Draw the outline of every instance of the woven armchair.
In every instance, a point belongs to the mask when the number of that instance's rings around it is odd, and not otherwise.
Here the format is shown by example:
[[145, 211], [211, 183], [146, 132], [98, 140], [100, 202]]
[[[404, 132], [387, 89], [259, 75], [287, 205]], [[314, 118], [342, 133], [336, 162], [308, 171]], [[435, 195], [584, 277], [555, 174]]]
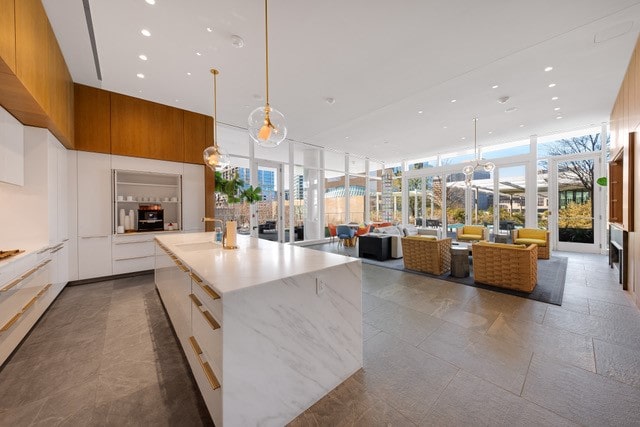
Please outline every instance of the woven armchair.
[[466, 225], [456, 229], [456, 239], [459, 241], [489, 241], [489, 231], [487, 227], [481, 226]]
[[402, 238], [402, 249], [404, 257], [404, 268], [436, 275], [441, 275], [450, 270], [451, 256], [450, 252], [452, 240], [451, 238], [438, 239], [431, 236], [411, 236]]
[[472, 245], [474, 281], [503, 288], [527, 292], [533, 292], [537, 282], [537, 254], [538, 248], [534, 243], [528, 246], [483, 242]]
[[512, 242], [515, 244], [526, 244], [526, 245], [534, 243], [538, 246], [538, 259], [549, 259], [551, 254], [550, 241], [550, 233], [548, 230], [523, 228], [521, 229], [516, 229], [511, 231]]

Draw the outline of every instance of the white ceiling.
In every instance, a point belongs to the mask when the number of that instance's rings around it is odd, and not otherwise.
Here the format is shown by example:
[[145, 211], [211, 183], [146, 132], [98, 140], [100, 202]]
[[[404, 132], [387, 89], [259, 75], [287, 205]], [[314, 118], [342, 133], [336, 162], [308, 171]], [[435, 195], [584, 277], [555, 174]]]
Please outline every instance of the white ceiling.
[[[478, 145], [484, 145], [526, 139], [533, 134], [542, 135], [585, 127], [607, 121], [639, 32], [640, 1], [618, 0], [511, 0], [461, 1], [408, 0], [395, 2], [379, 0], [326, 1], [272, 0], [269, 5], [271, 105], [286, 115], [290, 138], [391, 162], [473, 147], [473, 117], [478, 116]], [[213, 114], [211, 67], [218, 68], [218, 121], [244, 127], [250, 112], [264, 101], [264, 70], [263, 2], [256, 0], [156, 0], [154, 7], [141, 0], [90, 0], [103, 81], [97, 79], [81, 0], [43, 0], [46, 9], [65, 56], [74, 81], [202, 113]], [[245, 44], [241, 50], [232, 46], [231, 35], [241, 35]], [[139, 34], [144, 27], [153, 33], [147, 38]], [[511, 97], [506, 104], [496, 102], [502, 95]], [[324, 101], [326, 97], [336, 98], [333, 106]], [[148, 56], [148, 62], [137, 58], [142, 52]], [[516, 112], [504, 113], [508, 107], [518, 107]]]

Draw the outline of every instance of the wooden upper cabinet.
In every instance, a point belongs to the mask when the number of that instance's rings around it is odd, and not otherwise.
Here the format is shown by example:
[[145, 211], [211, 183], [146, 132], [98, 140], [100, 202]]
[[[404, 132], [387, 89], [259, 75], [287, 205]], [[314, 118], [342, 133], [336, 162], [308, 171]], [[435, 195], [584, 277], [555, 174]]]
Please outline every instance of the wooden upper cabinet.
[[77, 150], [111, 154], [111, 121], [110, 92], [95, 88], [83, 85], [75, 84], [74, 88], [75, 116], [74, 120], [75, 128], [75, 147]]
[[111, 154], [180, 162], [184, 162], [184, 121], [183, 110], [111, 92]]
[[207, 142], [207, 132], [206, 128], [207, 124], [207, 116], [189, 111], [184, 111], [184, 162], [189, 163], [203, 164], [203, 150], [210, 145]]
[[15, 2], [16, 50], [16, 75], [42, 109], [49, 112], [50, 100], [50, 82], [48, 64], [49, 66], [49, 47], [50, 39], [48, 19], [40, 0], [21, 0]]
[[0, 0], [0, 72], [5, 73], [15, 73], [15, 21], [14, 0]]

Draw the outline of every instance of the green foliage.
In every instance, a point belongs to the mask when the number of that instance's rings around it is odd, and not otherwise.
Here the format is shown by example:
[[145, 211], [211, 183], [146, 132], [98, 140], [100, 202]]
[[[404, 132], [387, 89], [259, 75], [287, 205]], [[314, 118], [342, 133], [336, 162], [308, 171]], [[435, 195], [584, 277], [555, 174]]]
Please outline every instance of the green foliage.
[[227, 198], [227, 202], [230, 204], [245, 202], [252, 203], [262, 200], [261, 189], [260, 187], [249, 186], [245, 188], [245, 182], [239, 178], [237, 173], [229, 180], [225, 179], [219, 171], [215, 171], [215, 191], [224, 194]]

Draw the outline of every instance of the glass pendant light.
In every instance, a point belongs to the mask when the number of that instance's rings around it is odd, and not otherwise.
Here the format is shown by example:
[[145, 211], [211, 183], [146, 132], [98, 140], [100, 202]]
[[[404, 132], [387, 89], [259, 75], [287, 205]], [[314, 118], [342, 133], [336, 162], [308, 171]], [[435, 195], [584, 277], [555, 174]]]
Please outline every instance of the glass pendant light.
[[230, 159], [228, 154], [218, 146], [217, 141], [218, 141], [217, 134], [217, 83], [216, 78], [219, 73], [219, 71], [215, 69], [210, 70], [213, 75], [214, 85], [213, 84], [214, 90], [213, 94], [214, 102], [213, 129], [213, 145], [206, 148], [203, 153], [204, 162], [208, 167], [214, 171], [218, 170], [222, 170], [226, 168], [230, 165]]
[[278, 146], [286, 137], [287, 131], [286, 122], [283, 114], [269, 105], [269, 71], [268, 30], [268, 0], [265, 0], [265, 66], [266, 88], [266, 105], [253, 110], [248, 119], [249, 134], [256, 143], [261, 146], [271, 148]]
[[482, 162], [482, 159], [478, 157], [477, 142], [477, 124], [478, 118], [473, 118], [474, 126], [474, 160], [468, 164], [463, 167], [462, 171], [465, 175], [465, 186], [470, 187], [472, 183], [472, 178], [475, 171], [481, 169], [489, 173], [493, 171], [495, 167], [494, 163], [490, 162]]

